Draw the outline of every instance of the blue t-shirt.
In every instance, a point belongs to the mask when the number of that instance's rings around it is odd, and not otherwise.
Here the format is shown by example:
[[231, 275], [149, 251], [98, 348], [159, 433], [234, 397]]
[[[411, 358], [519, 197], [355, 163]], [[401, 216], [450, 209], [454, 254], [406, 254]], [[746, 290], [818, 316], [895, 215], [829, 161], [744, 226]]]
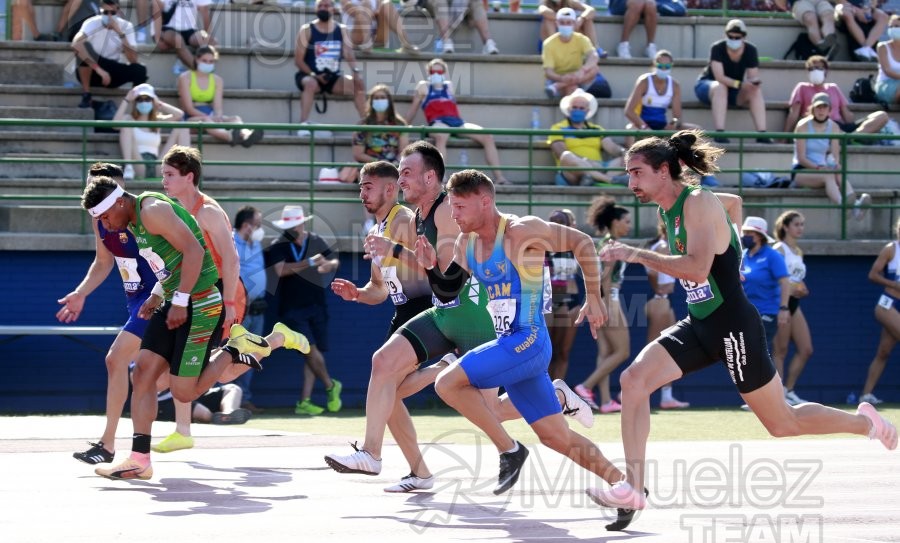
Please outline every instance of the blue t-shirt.
[[744, 278], [743, 287], [748, 300], [755, 306], [761, 315], [774, 315], [778, 313], [781, 301], [781, 291], [779, 279], [790, 276], [782, 255], [768, 245], [764, 245], [755, 255], [751, 256], [747, 250], [743, 250], [743, 257], [741, 265], [741, 272]]
[[246, 242], [243, 238], [236, 233], [233, 236], [236, 249], [239, 257], [240, 271], [240, 277], [247, 291], [248, 300], [251, 301], [265, 296], [266, 288], [266, 273], [263, 248], [261, 243]]

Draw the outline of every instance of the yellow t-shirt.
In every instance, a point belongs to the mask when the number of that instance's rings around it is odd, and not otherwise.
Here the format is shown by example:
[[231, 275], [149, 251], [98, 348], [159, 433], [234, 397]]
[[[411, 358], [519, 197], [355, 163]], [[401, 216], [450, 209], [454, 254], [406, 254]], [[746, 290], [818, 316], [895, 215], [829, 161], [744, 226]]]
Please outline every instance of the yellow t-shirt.
[[565, 74], [577, 71], [583, 64], [586, 55], [595, 48], [587, 37], [577, 31], [568, 42], [563, 42], [558, 33], [552, 35], [544, 41], [542, 52], [542, 68], [552, 68], [557, 74]]
[[[551, 130], [568, 130], [572, 134], [558, 135], [549, 135], [547, 141], [548, 145], [556, 141], [562, 141], [565, 143], [567, 150], [583, 158], [596, 161], [600, 161], [602, 157], [601, 154], [602, 136], [582, 136], [577, 133], [583, 130], [602, 130], [602, 127], [593, 123], [585, 122], [585, 128], [579, 129], [571, 126], [567, 118], [551, 126]], [[557, 159], [557, 165], [560, 163]]]

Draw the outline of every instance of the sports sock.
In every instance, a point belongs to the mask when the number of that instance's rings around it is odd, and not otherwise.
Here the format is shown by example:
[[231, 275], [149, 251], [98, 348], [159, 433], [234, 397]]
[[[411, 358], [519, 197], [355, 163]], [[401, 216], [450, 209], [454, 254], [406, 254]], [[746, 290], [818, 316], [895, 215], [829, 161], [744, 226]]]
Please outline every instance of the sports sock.
[[503, 454], [508, 454], [517, 452], [519, 449], [519, 443], [516, 441], [513, 448], [509, 450], [504, 452]]
[[661, 392], [661, 400], [664, 401], [669, 401], [673, 400], [672, 392], [672, 388], [669, 386], [665, 386], [667, 387], [662, 387]]
[[150, 454], [151, 435], [135, 433], [133, 437], [132, 451], [137, 453]]

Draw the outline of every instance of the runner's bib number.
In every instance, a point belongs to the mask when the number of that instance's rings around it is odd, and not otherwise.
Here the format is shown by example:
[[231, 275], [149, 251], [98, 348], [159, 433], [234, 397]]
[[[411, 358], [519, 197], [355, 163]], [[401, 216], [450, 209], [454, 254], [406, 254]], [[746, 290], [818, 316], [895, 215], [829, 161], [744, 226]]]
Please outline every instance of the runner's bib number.
[[882, 307], [888, 310], [893, 309], [893, 299], [886, 295], [881, 295], [878, 301], [878, 306]]
[[707, 280], [701, 283], [694, 282], [681, 279], [680, 282], [687, 294], [686, 299], [688, 304], [695, 304], [704, 302], [711, 300], [715, 297], [711, 289], [711, 286]]
[[141, 278], [138, 269], [138, 263], [137, 259], [133, 258], [120, 257], [116, 256], [115, 259], [126, 293], [133, 293], [141, 289]]
[[496, 335], [500, 337], [507, 334], [509, 332], [516, 315], [517, 300], [509, 298], [497, 298], [499, 299], [490, 300], [487, 305], [487, 309], [492, 318]]
[[403, 291], [403, 287], [397, 276], [397, 266], [387, 266], [381, 268], [383, 278], [392, 301], [396, 305], [401, 305], [407, 302], [408, 298]]

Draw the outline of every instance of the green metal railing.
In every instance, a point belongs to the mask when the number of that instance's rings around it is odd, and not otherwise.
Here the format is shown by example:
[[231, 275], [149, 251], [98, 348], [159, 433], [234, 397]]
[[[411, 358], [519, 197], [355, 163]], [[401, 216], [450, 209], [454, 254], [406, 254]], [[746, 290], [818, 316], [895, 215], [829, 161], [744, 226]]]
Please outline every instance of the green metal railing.
[[[524, 206], [530, 214], [537, 208], [568, 206], [587, 206], [589, 202], [576, 202], [536, 194], [535, 187], [551, 185], [539, 180], [553, 177], [561, 168], [537, 164], [536, 153], [550, 153], [545, 140], [551, 135], [566, 135], [568, 131], [541, 129], [473, 129], [411, 126], [407, 127], [391, 127], [391, 131], [403, 132], [422, 137], [437, 133], [447, 133], [458, 136], [469, 134], [491, 134], [495, 136], [506, 136], [527, 144], [527, 161], [523, 164], [502, 164], [501, 170], [526, 172], [527, 184], [518, 186], [524, 189], [523, 199], [501, 192], [498, 204]], [[0, 164], [78, 164], [83, 180], [91, 163], [110, 158], [93, 156], [89, 148], [95, 127], [190, 128], [198, 133], [194, 140], [202, 153], [205, 142], [202, 136], [206, 130], [213, 128], [235, 128], [233, 124], [221, 123], [115, 121], [9, 119], [0, 119], [0, 127], [28, 126], [34, 128], [80, 128], [80, 157], [0, 157]], [[309, 195], [301, 198], [229, 197], [219, 198], [223, 201], [269, 202], [290, 200], [306, 204], [313, 214], [317, 203], [358, 203], [357, 197], [323, 197], [316, 194], [316, 171], [322, 167], [359, 166], [358, 162], [315, 161], [316, 149], [323, 146], [349, 145], [345, 142], [321, 141], [311, 136], [308, 140], [308, 155], [302, 159], [277, 161], [235, 160], [204, 160], [204, 166], [248, 166], [264, 168], [298, 168], [307, 173], [306, 189]], [[722, 168], [721, 174], [736, 174], [739, 180], [743, 172], [764, 170], [776, 174], [790, 175], [790, 163], [751, 165], [746, 164], [746, 142], [760, 136], [759, 132], [724, 132], [716, 134], [737, 140], [737, 168]], [[303, 125], [279, 123], [247, 123], [242, 128], [265, 129], [270, 136], [276, 133], [292, 134], [300, 128], [315, 132], [328, 131], [335, 133], [384, 132], [385, 126], [347, 125]], [[867, 175], [896, 176], [896, 170], [854, 170], [848, 168], [848, 145], [858, 140], [880, 140], [900, 138], [883, 134], [862, 135], [832, 134], [831, 138], [840, 141], [840, 169], [843, 195], [848, 176]], [[847, 210], [850, 202], [840, 204], [826, 203], [792, 204], [793, 209], [841, 209], [840, 238], [847, 239]], [[583, 136], [600, 135], [604, 137], [638, 137], [663, 135], [663, 132], [617, 130], [585, 131]], [[49, 200], [72, 201], [78, 197], [65, 195], [0, 194], [0, 200]], [[640, 229], [640, 215], [637, 210], [650, 204], [641, 204], [629, 193], [625, 198], [619, 197], [620, 205], [632, 208], [636, 231]], [[768, 137], [779, 139], [789, 138], [800, 139], [821, 138], [821, 134], [765, 133]], [[447, 163], [447, 170], [462, 169], [467, 167], [490, 170], [487, 164], [463, 164]], [[745, 208], [752, 209], [770, 206], [766, 203], [745, 202]], [[733, 188], [740, 195], [745, 195], [749, 189], [739, 184], [735, 187], [724, 187], [729, 191]], [[882, 204], [871, 207], [894, 209], [900, 205]], [[145, 163], [140, 160], [128, 161], [116, 160], [121, 163]], [[573, 172], [596, 168], [568, 168]], [[623, 173], [619, 167], [608, 173]]]

